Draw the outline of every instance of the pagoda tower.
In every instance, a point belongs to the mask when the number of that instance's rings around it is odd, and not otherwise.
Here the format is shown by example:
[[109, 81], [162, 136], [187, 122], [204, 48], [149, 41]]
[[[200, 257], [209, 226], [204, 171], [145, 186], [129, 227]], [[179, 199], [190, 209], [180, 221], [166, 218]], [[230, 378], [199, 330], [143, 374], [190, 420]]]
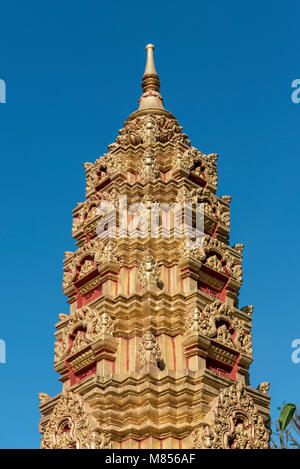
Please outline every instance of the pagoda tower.
[[231, 196], [216, 196], [218, 180], [216, 154], [205, 154], [193, 147], [174, 116], [164, 108], [163, 100], [159, 92], [160, 84], [153, 60], [153, 45], [146, 46], [147, 60], [142, 83], [143, 93], [139, 101], [139, 108], [129, 116], [115, 141], [108, 148], [108, 152], [92, 163], [85, 163], [86, 181], [86, 199], [73, 210], [72, 235], [76, 241], [77, 250], [65, 253], [63, 273], [63, 291], [70, 306], [70, 314], [60, 314], [56, 329], [54, 368], [59, 373], [63, 392], [51, 398], [45, 393], [39, 393], [41, 417], [40, 426], [42, 449], [137, 449], [268, 448], [270, 431], [268, 383], [264, 382], [256, 389], [249, 386], [249, 368], [252, 361], [251, 317], [254, 306], [239, 307], [238, 296], [242, 281], [242, 260], [243, 244], [229, 245]]

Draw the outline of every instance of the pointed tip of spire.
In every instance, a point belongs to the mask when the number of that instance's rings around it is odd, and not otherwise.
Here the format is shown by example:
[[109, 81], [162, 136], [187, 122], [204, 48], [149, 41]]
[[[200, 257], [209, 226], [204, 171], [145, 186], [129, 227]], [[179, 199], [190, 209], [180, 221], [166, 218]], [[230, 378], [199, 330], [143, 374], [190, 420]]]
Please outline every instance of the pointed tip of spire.
[[159, 92], [160, 84], [158, 74], [157, 74], [154, 62], [154, 54], [153, 56], [154, 45], [152, 44], [148, 44], [145, 48], [147, 55], [146, 65], [142, 81], [142, 84], [143, 92], [145, 92], [149, 90], [153, 90]]
[[139, 101], [140, 105], [139, 110], [145, 109], [152, 108], [164, 109], [163, 103], [163, 99], [159, 93], [160, 85], [159, 77], [156, 71], [153, 52], [154, 48], [154, 44], [148, 44], [145, 48], [147, 55], [146, 65], [142, 81], [142, 85], [143, 93]]
[[147, 52], [147, 58], [146, 65], [145, 69], [144, 76], [147, 75], [152, 74], [157, 75], [156, 68], [155, 70], [154, 57], [153, 52], [155, 47], [154, 46], [153, 44], [150, 44], [146, 45], [145, 49]]

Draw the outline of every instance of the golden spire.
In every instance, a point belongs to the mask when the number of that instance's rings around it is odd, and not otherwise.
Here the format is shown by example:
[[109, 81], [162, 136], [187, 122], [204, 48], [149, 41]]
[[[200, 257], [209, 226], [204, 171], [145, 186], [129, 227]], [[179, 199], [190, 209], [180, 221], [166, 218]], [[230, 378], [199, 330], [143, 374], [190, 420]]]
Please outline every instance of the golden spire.
[[149, 43], [145, 48], [147, 52], [147, 58], [145, 70], [142, 80], [142, 85], [143, 93], [140, 99], [139, 104], [140, 102], [139, 110], [150, 109], [164, 109], [163, 103], [163, 99], [159, 93], [160, 85], [159, 77], [157, 74], [154, 62], [153, 51], [155, 46]]

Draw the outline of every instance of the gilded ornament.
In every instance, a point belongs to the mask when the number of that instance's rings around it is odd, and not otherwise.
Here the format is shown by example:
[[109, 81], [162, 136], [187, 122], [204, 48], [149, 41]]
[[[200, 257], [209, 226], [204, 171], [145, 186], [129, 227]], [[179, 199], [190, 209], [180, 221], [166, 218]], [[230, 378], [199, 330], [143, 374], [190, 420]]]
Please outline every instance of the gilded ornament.
[[137, 355], [137, 360], [141, 367], [151, 365], [157, 367], [158, 363], [161, 359], [161, 351], [156, 341], [154, 336], [151, 331], [147, 331], [142, 337], [141, 341], [138, 348]]

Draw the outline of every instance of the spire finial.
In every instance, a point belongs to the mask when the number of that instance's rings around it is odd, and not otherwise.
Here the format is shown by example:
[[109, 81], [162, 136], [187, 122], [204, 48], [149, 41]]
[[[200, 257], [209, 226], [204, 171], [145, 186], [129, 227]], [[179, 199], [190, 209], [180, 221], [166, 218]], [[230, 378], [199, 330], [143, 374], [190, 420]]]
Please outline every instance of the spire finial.
[[160, 84], [159, 78], [155, 67], [153, 54], [154, 46], [153, 44], [148, 44], [145, 48], [147, 52], [147, 58], [146, 65], [144, 73], [142, 80], [142, 84], [143, 94], [140, 100], [140, 105], [139, 110], [150, 108], [164, 109], [163, 105], [163, 101], [161, 95], [159, 94]]
[[145, 47], [145, 48], [147, 52], [147, 58], [145, 70], [142, 81], [142, 84], [143, 92], [145, 92], [151, 89], [152, 90], [159, 92], [160, 85], [159, 78], [156, 71], [155, 67], [153, 54], [154, 46], [155, 45], [149, 44]]
[[156, 74], [157, 76], [156, 68], [155, 70], [154, 58], [153, 54], [154, 46], [153, 44], [150, 44], [146, 45], [145, 49], [147, 52], [147, 58], [145, 70], [144, 75], [151, 74]]

